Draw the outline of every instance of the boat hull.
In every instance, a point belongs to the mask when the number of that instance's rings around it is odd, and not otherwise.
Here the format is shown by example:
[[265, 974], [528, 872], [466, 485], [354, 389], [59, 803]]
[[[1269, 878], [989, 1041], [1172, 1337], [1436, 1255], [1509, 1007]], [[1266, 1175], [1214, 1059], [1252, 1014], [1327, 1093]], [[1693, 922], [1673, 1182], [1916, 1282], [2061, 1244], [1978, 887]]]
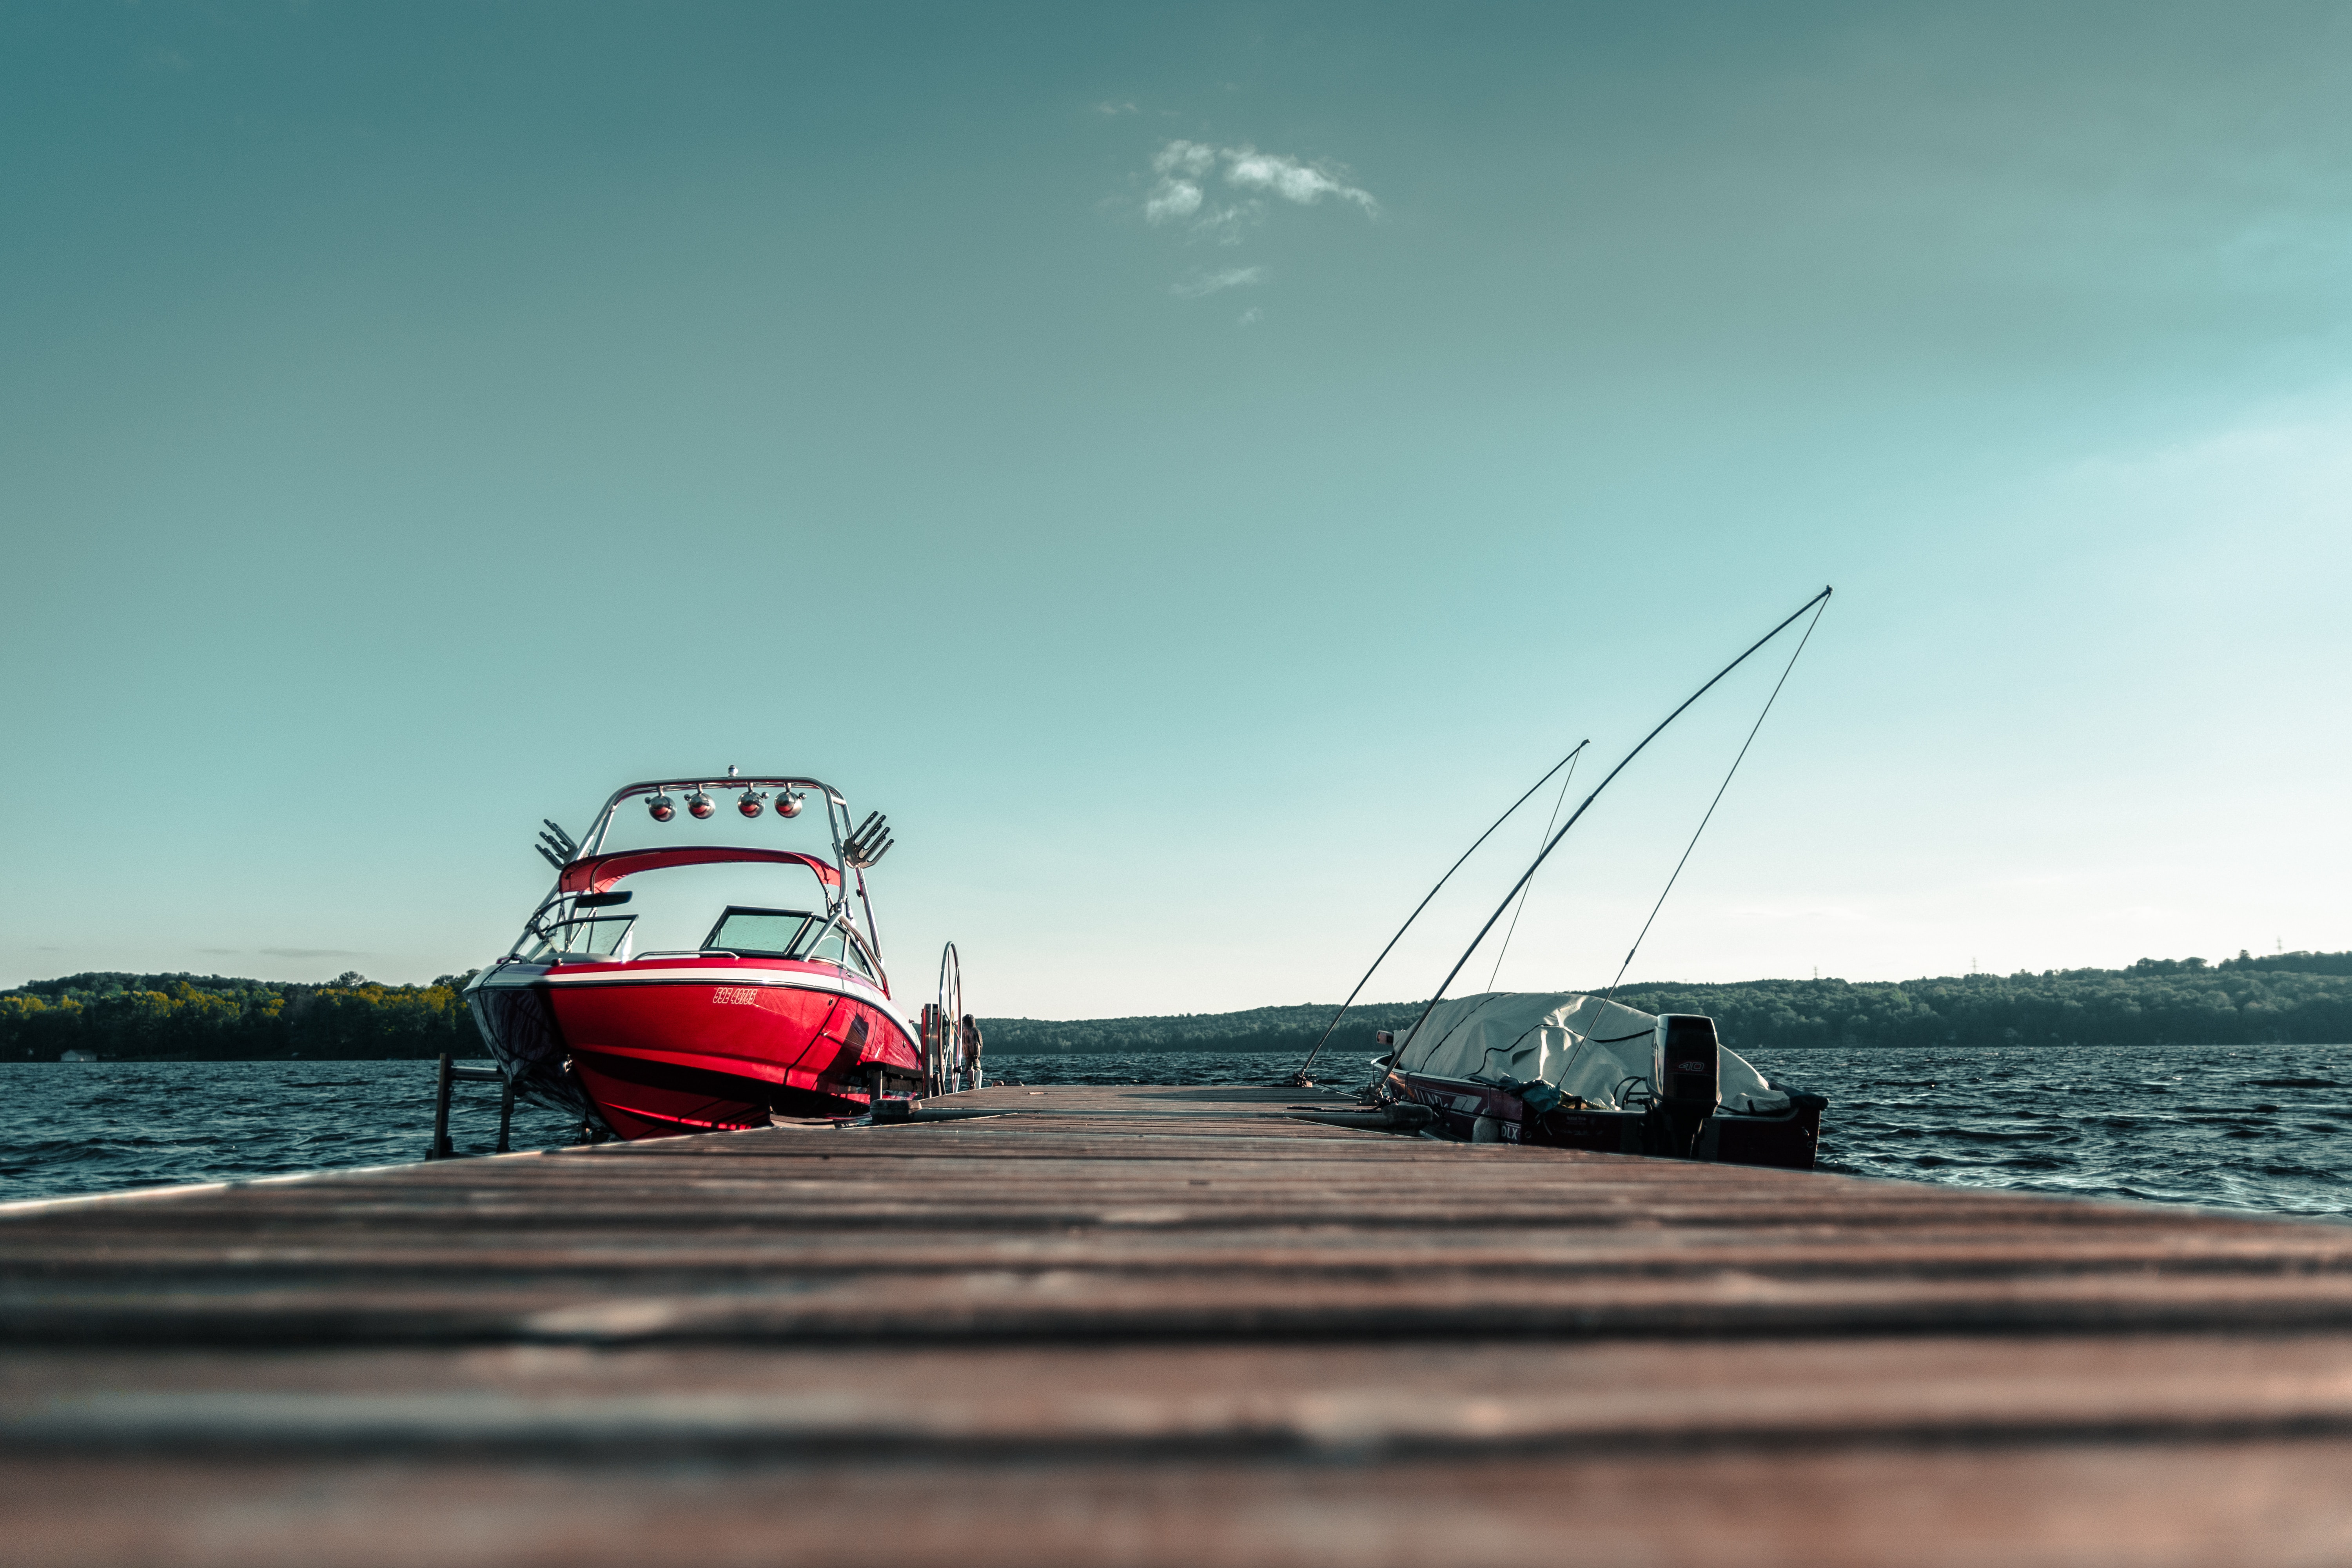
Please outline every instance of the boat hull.
[[1717, 1110], [1698, 1129], [1685, 1153], [1675, 1147], [1672, 1128], [1664, 1117], [1644, 1111], [1555, 1108], [1538, 1113], [1517, 1095], [1496, 1086], [1391, 1071], [1383, 1086], [1396, 1101], [1427, 1106], [1433, 1114], [1432, 1131], [1467, 1142], [1496, 1142], [1620, 1153], [1683, 1157], [1708, 1162], [1809, 1171], [1814, 1168], [1824, 1099], [1810, 1095], [1793, 1095], [1789, 1111], [1772, 1116]]
[[858, 1116], [869, 1111], [876, 1093], [918, 1090], [923, 1072], [919, 1044], [880, 990], [830, 965], [712, 956], [667, 962], [545, 965], [514, 962], [485, 973], [467, 993], [480, 1031], [520, 1096], [581, 1115], [585, 1122], [626, 1140], [767, 1125], [781, 1116]]

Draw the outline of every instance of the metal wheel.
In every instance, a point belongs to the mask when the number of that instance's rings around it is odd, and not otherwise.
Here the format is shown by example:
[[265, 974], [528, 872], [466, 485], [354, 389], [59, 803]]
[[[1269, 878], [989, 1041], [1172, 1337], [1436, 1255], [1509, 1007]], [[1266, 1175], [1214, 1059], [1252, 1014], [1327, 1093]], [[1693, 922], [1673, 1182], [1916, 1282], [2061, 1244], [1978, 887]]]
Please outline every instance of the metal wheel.
[[927, 1009], [925, 1037], [927, 1054], [936, 1062], [935, 1076], [940, 1086], [935, 1092], [952, 1093], [972, 1085], [966, 1081], [971, 1066], [966, 1047], [960, 956], [951, 942], [943, 949], [936, 1003]]

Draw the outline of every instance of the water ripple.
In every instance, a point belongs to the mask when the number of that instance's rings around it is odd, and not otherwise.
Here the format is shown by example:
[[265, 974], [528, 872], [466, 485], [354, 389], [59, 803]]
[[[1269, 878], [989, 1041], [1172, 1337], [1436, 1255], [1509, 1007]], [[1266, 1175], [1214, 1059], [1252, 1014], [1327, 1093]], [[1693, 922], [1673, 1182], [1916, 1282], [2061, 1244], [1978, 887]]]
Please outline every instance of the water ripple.
[[[2352, 1218], [2352, 1184], [2344, 1173], [2352, 1046], [1798, 1051], [1758, 1065], [1778, 1081], [1829, 1096], [1821, 1167], [1847, 1173], [2120, 1199], [2147, 1199], [2296, 1215]], [[0, 1197], [19, 1198], [415, 1160], [429, 1136], [434, 1068], [425, 1061], [305, 1063], [0, 1063]], [[1296, 1066], [1289, 1055], [1168, 1055], [998, 1057], [990, 1063], [999, 1079], [1033, 1083], [1272, 1083]], [[451, 1133], [461, 1152], [488, 1152], [496, 1136], [497, 1096], [468, 1084], [457, 1094]], [[573, 1130], [555, 1113], [517, 1106], [516, 1148], [556, 1146]]]
[[[21, 1199], [420, 1159], [429, 1142], [435, 1068], [430, 1061], [160, 1063], [132, 1062], [0, 1064], [0, 1199]], [[452, 1101], [451, 1141], [462, 1152], [487, 1152], [495, 1145], [499, 1096], [478, 1085], [460, 1085]], [[514, 1148], [553, 1146], [567, 1141], [575, 1125], [550, 1111], [517, 1105], [512, 1140]]]

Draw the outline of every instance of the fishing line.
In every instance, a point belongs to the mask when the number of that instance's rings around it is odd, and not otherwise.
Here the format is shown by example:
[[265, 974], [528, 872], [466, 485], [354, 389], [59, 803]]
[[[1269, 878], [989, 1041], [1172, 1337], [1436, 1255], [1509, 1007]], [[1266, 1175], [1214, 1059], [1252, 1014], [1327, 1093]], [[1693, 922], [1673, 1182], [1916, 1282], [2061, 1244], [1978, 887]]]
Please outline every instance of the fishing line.
[[[1494, 989], [1500, 967], [1528, 899], [1531, 896], [1532, 883], [1521, 893], [1518, 904], [1499, 950], [1494, 969], [1490, 973], [1489, 991]], [[1539, 847], [1548, 839], [1557, 820], [1573, 777], [1574, 766], [1571, 763], [1546, 826], [1538, 838]]]
[[1493, 833], [1563, 767], [1568, 767], [1572, 777], [1574, 761], [1591, 742], [1589, 738], [1581, 742], [1544, 773], [1471, 845], [1419, 904], [1360, 980], [1295, 1075], [1294, 1081], [1305, 1087], [1305, 1075], [1345, 1015], [1380, 965], [1448, 879]]
[[1827, 586], [1732, 660], [1671, 712], [1622, 759], [1580, 805], [1509, 890], [1445, 977], [1406, 1037], [1407, 1040], [1423, 1026], [1447, 989], [1521, 889], [1609, 784], [1661, 733], [1699, 699], [1803, 615], [1829, 598], [1833, 589]]
[[1696, 831], [1637, 937], [1604, 995], [1604, 1000], [1613, 1000], [1613, 994], [1671, 890], [1761, 727], [1826, 607], [1824, 597], [1774, 688]]

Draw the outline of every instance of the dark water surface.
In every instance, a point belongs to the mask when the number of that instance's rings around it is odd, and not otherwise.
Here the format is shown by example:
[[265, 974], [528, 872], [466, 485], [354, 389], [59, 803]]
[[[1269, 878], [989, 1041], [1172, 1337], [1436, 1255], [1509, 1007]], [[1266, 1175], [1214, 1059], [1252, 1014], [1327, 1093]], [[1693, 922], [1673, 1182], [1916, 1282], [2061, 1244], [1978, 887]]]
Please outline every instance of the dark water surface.
[[[430, 1141], [436, 1067], [430, 1060], [309, 1062], [129, 1062], [0, 1064], [0, 1201], [169, 1184], [247, 1178], [316, 1169], [397, 1163], [422, 1159]], [[460, 1152], [488, 1152], [496, 1145], [499, 1086], [462, 1083], [454, 1086], [450, 1135]], [[518, 1103], [510, 1140], [517, 1150], [569, 1142], [578, 1122]]]
[[[1829, 1096], [1822, 1165], [1843, 1173], [2105, 1197], [2151, 1199], [2294, 1215], [2352, 1217], [2352, 1046], [1810, 1051], [1757, 1064], [1776, 1081]], [[434, 1065], [422, 1061], [31, 1064], [0, 1064], [0, 1201], [418, 1159], [429, 1139]], [[1171, 1055], [1005, 1057], [991, 1059], [992, 1078], [1022, 1082], [1269, 1083], [1297, 1065], [1289, 1055]], [[488, 1152], [495, 1138], [498, 1096], [490, 1086], [458, 1085], [451, 1130], [461, 1152]], [[513, 1143], [520, 1150], [567, 1142], [573, 1125], [551, 1112], [517, 1106]], [[1354, 1057], [1318, 1065], [1323, 1082], [1342, 1084], [1357, 1068]]]

